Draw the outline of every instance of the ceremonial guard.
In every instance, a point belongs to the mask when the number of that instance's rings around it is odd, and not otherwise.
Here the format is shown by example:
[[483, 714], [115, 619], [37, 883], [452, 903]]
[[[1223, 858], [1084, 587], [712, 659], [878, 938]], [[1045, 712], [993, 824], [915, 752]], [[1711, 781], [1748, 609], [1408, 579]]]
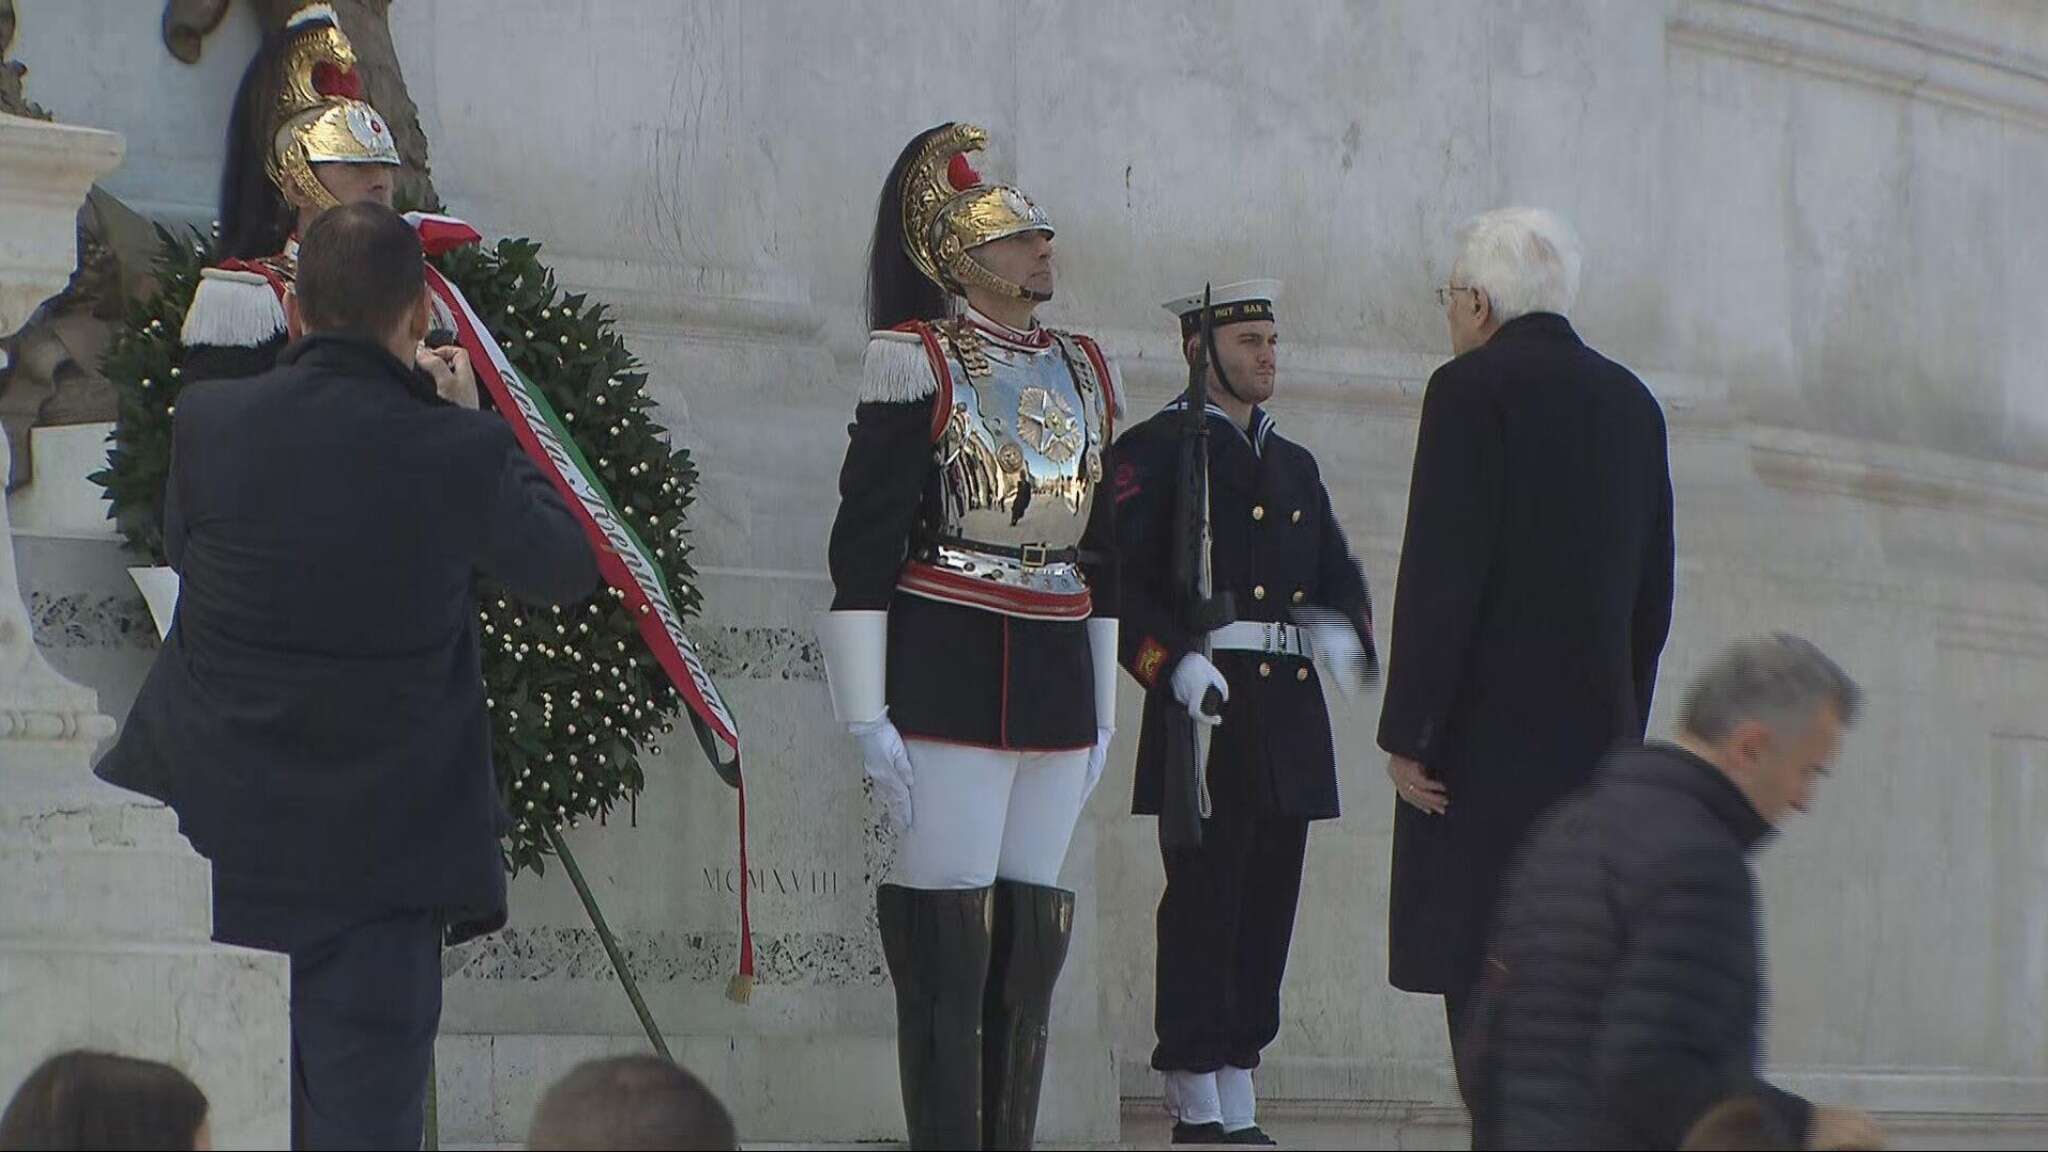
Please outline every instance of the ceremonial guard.
[[[1158, 913], [1154, 1068], [1164, 1073], [1175, 1143], [1273, 1144], [1257, 1127], [1252, 1072], [1280, 1026], [1280, 991], [1298, 901], [1309, 822], [1339, 815], [1335, 754], [1318, 665], [1352, 692], [1377, 674], [1367, 585], [1342, 533], [1311, 453], [1278, 433], [1262, 403], [1275, 392], [1278, 281], [1257, 280], [1223, 286], [1212, 295], [1206, 330], [1203, 293], [1170, 302], [1189, 364], [1207, 380], [1122, 436], [1109, 456], [1123, 626], [1121, 661], [1146, 690], [1133, 811], [1160, 815], [1169, 774], [1167, 728], [1181, 712], [1210, 727], [1199, 841], [1175, 845], [1161, 829], [1166, 888]], [[1191, 427], [1207, 440], [1207, 491], [1192, 498], [1207, 509], [1209, 583], [1217, 600], [1234, 602], [1236, 619], [1210, 631], [1191, 634], [1171, 555], [1180, 537], [1182, 451]], [[1189, 416], [1190, 397], [1205, 394], [1205, 425]], [[1213, 692], [1220, 716], [1202, 708]]]
[[270, 369], [291, 336], [284, 301], [296, 275], [297, 235], [315, 215], [338, 204], [370, 201], [390, 206], [401, 158], [385, 119], [364, 101], [354, 52], [328, 4], [311, 4], [294, 14], [280, 34], [262, 49], [243, 75], [230, 119], [222, 183], [218, 242], [223, 261], [204, 270], [180, 333], [187, 350], [182, 369], [184, 381], [248, 376]]
[[952, 122], [918, 135], [897, 160], [881, 194], [870, 264], [871, 333], [830, 543], [833, 607], [818, 623], [835, 712], [857, 741], [874, 790], [903, 832], [890, 881], [877, 892], [879, 928], [897, 999], [901, 1088], [913, 1148], [1028, 1148], [1032, 1143], [1053, 989], [1070, 940], [1074, 895], [1055, 886], [1076, 820], [1100, 772], [1115, 718], [1115, 590], [1082, 574], [1094, 537], [1112, 543], [1096, 491], [1118, 406], [1118, 378], [1092, 339], [1038, 325], [1034, 310], [1053, 296], [1052, 227], [1045, 213], [1016, 188], [984, 181], [968, 157], [986, 145], [982, 129]]

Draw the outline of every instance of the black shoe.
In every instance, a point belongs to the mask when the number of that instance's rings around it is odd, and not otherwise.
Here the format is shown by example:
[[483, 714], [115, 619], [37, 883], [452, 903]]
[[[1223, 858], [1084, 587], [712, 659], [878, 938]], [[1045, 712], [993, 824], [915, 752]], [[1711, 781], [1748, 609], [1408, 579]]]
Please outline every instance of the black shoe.
[[1255, 1125], [1227, 1132], [1224, 1143], [1240, 1146], [1277, 1147], [1279, 1143]]
[[879, 929], [897, 1003], [899, 1064], [908, 1132], [912, 1149], [977, 1148], [982, 1138], [982, 1013], [989, 958], [992, 902], [989, 888], [953, 891], [919, 890], [884, 883], [877, 891]]
[[993, 927], [983, 1013], [983, 1123], [981, 1149], [1025, 1150], [1032, 1149], [1046, 1053], [1053, 990], [1068, 951], [1075, 895], [1062, 889], [999, 879], [993, 888]]
[[1219, 1122], [1196, 1124], [1176, 1122], [1173, 1127], [1171, 1141], [1172, 1145], [1222, 1145], [1230, 1143], [1229, 1135]]

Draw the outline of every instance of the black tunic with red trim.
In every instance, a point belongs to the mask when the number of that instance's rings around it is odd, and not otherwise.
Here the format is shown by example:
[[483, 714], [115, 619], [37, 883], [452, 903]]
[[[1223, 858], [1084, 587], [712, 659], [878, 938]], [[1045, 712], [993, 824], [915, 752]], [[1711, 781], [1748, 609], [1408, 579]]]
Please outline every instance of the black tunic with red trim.
[[[1332, 510], [1317, 464], [1309, 451], [1277, 434], [1263, 409], [1254, 409], [1249, 430], [1240, 429], [1218, 406], [1208, 407], [1213, 588], [1232, 592], [1239, 620], [1289, 622], [1296, 606], [1335, 608], [1351, 620], [1368, 654], [1368, 666], [1377, 669], [1368, 586]], [[1174, 699], [1168, 679], [1193, 640], [1179, 625], [1171, 582], [1172, 514], [1180, 454], [1181, 410], [1178, 402], [1125, 432], [1110, 452], [1106, 499], [1114, 504], [1120, 573], [1120, 660], [1147, 691], [1136, 768], [1133, 812], [1156, 815], [1162, 800], [1165, 717], [1183, 707]], [[1334, 818], [1340, 813], [1332, 732], [1318, 669], [1310, 657], [1216, 650], [1210, 658], [1230, 684], [1230, 696], [1211, 742], [1208, 783], [1215, 805], [1306, 819]]]
[[[1115, 564], [1089, 566], [1090, 604], [1073, 619], [1032, 618], [940, 599], [905, 589], [929, 587], [933, 570], [909, 563], [939, 531], [942, 476], [934, 449], [950, 415], [952, 388], [966, 377], [957, 356], [945, 355], [926, 324], [912, 321], [896, 331], [917, 334], [929, 351], [932, 381], [905, 398], [875, 398], [871, 387], [857, 406], [839, 482], [841, 501], [828, 546], [834, 610], [885, 610], [889, 613], [886, 697], [890, 718], [904, 737], [1020, 751], [1076, 750], [1094, 746], [1098, 724], [1114, 721], [1095, 716], [1093, 664], [1085, 616], [1115, 616]], [[1099, 485], [1081, 547], [1087, 553], [1109, 554], [1115, 540], [1111, 504]], [[1115, 388], [1113, 374], [1091, 339], [1074, 336], [1105, 388]]]

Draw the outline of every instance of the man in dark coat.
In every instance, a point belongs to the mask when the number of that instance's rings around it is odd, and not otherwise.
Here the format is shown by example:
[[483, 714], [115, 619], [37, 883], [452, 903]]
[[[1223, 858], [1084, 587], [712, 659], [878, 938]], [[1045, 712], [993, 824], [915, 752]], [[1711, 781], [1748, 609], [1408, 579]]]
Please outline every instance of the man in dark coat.
[[1842, 670], [1810, 643], [1783, 635], [1738, 644], [1709, 666], [1689, 692], [1676, 741], [1612, 754], [1594, 783], [1540, 821], [1505, 892], [1467, 1044], [1476, 1058], [1475, 1147], [1520, 1149], [1677, 1149], [1704, 1115], [1727, 1100], [1755, 1101], [1776, 1147], [1877, 1148], [1883, 1136], [1862, 1113], [1813, 1106], [1761, 1080], [1763, 1009], [1761, 914], [1749, 858], [1779, 821], [1808, 807], [1818, 778], [1827, 774], [1859, 705], [1859, 691]]
[[574, 603], [596, 587], [596, 560], [576, 520], [498, 417], [477, 411], [476, 382], [460, 352], [419, 350], [430, 313], [417, 234], [389, 208], [364, 203], [330, 210], [306, 231], [294, 304], [308, 334], [261, 376], [189, 385], [176, 410], [164, 529], [168, 555], [183, 580], [174, 622], [117, 744], [96, 770], [105, 779], [167, 801], [194, 847], [215, 864], [215, 939], [291, 955], [295, 1147], [418, 1147], [427, 1074], [441, 1001], [439, 953], [443, 937], [495, 930], [507, 915], [498, 837], [507, 823], [494, 779], [473, 582], [479, 569], [539, 602]]
[[1644, 735], [1657, 667], [1671, 619], [1673, 563], [1672, 502], [1663, 414], [1637, 377], [1583, 345], [1563, 314], [1576, 290], [1580, 262], [1568, 228], [1548, 212], [1505, 208], [1468, 224], [1450, 282], [1440, 289], [1457, 356], [1433, 375], [1424, 398], [1394, 607], [1392, 647], [1379, 736], [1397, 792], [1390, 909], [1390, 979], [1398, 989], [1445, 995], [1456, 1058], [1460, 1018], [1478, 970], [1484, 931], [1506, 861], [1537, 815], [1587, 780], [1601, 753]]
[[[1121, 575], [1122, 663], [1146, 690], [1136, 770], [1134, 813], [1159, 814], [1166, 770], [1166, 721], [1176, 712], [1196, 712], [1199, 722], [1215, 723], [1207, 768], [1213, 815], [1202, 823], [1202, 844], [1165, 851], [1166, 890], [1159, 908], [1154, 1068], [1164, 1073], [1176, 1143], [1272, 1143], [1256, 1126], [1252, 1071], [1280, 1027], [1280, 991], [1298, 902], [1309, 823], [1339, 815], [1335, 753], [1318, 664], [1355, 689], [1377, 672], [1367, 585], [1338, 523], [1312, 454], [1280, 434], [1261, 404], [1273, 394], [1277, 370], [1276, 280], [1225, 285], [1213, 294], [1216, 358], [1207, 378], [1212, 587], [1233, 596], [1239, 621], [1207, 636], [1208, 657], [1180, 621], [1172, 578], [1173, 512], [1186, 397], [1121, 436], [1109, 459]], [[1196, 294], [1165, 306], [1179, 317], [1185, 353], [1193, 357], [1202, 298]], [[1203, 695], [1212, 687], [1225, 699], [1220, 719], [1198, 714]]]

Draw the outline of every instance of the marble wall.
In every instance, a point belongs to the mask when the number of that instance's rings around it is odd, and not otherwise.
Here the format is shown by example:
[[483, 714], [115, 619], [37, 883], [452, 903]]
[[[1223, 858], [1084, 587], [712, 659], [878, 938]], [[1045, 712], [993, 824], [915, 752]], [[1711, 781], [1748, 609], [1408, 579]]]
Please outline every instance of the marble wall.
[[[977, 119], [1060, 226], [1062, 288], [1048, 315], [1098, 334], [1122, 361], [1136, 411], [1157, 407], [1179, 376], [1172, 323], [1153, 303], [1211, 279], [1286, 278], [1280, 428], [1316, 451], [1354, 545], [1384, 599], [1394, 583], [1420, 388], [1447, 349], [1435, 299], [1461, 218], [1504, 202], [1542, 203], [1574, 220], [1587, 251], [1580, 331], [1645, 376], [1670, 414], [1679, 511], [1679, 607], [1656, 723], [1693, 667], [1726, 637], [1789, 627], [1833, 650], [1870, 689], [1873, 706], [1817, 807], [1767, 855], [1776, 1065], [1797, 1085], [1890, 1110], [2048, 1116], [2048, 731], [2038, 703], [2048, 692], [2048, 338], [2034, 272], [2048, 257], [2033, 191], [2048, 182], [2048, 11], [2033, 3], [1900, 0], [1466, 0], [1288, 4], [972, 0], [858, 5], [440, 0], [393, 5], [391, 23], [449, 207], [493, 234], [538, 235], [565, 279], [614, 303], [633, 346], [655, 366], [661, 413], [705, 474], [693, 527], [710, 609], [697, 630], [747, 734], [763, 985], [744, 1009], [720, 996], [734, 954], [732, 798], [680, 747], [657, 763], [635, 819], [580, 832], [575, 842], [666, 1028], [763, 1136], [882, 1135], [894, 1129], [888, 1009], [867, 893], [890, 847], [868, 829], [856, 757], [830, 722], [807, 619], [829, 599], [822, 554], [861, 347], [861, 273], [879, 180], [904, 139], [943, 118]], [[1392, 799], [1371, 742], [1378, 704], [1337, 702], [1345, 819], [1317, 828], [1268, 1096], [1449, 1104], [1438, 1008], [1385, 987], [1384, 914]], [[516, 1133], [542, 1074], [631, 1039], [635, 1028], [564, 882], [554, 872], [520, 884], [513, 932], [450, 957], [447, 1113], [476, 1135]], [[31, 95], [65, 119], [123, 130], [132, 150], [114, 191], [204, 219], [218, 153], [216, 122], [250, 39], [239, 12], [193, 70], [156, 47], [154, 15], [114, 0], [19, 0]], [[1122, 733], [1067, 873], [1083, 893], [1084, 939], [1061, 999], [1051, 1133], [1101, 1135], [1115, 1122], [1112, 1090], [1150, 1094], [1151, 907], [1161, 884], [1151, 823], [1123, 816], [1137, 698], [1125, 691]], [[107, 558], [51, 536], [22, 544], [24, 578], [48, 605], [91, 613]]]

